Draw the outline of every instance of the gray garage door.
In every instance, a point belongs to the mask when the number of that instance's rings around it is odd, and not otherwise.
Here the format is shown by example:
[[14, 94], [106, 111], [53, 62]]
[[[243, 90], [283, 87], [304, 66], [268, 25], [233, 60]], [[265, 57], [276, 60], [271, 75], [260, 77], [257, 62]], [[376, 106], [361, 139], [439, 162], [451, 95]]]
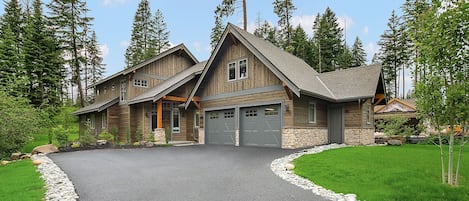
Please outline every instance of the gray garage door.
[[281, 114], [280, 105], [271, 105], [265, 106], [243, 108], [240, 111], [240, 144], [248, 146], [276, 147], [281, 147]]
[[228, 110], [210, 111], [205, 113], [206, 127], [206, 132], [205, 139], [207, 144], [220, 144], [235, 145], [235, 113], [233, 108]]

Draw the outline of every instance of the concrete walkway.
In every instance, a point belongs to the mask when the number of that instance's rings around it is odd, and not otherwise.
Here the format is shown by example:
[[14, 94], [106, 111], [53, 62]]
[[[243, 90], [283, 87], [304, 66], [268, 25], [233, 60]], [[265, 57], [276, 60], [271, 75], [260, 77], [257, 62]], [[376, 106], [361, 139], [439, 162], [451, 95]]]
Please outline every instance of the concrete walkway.
[[90, 200], [175, 200], [206, 201], [219, 200], [228, 201], [232, 200], [253, 201], [257, 200], [262, 201], [299, 201], [316, 200], [320, 201], [325, 199], [314, 194], [310, 191], [304, 190], [277, 177], [270, 169], [270, 163], [275, 159], [293, 153], [291, 150], [245, 147], [198, 145], [194, 146], [174, 147], [163, 147], [147, 149], [115, 149], [86, 151], [52, 154], [48, 156], [67, 173], [74, 184], [81, 201]]

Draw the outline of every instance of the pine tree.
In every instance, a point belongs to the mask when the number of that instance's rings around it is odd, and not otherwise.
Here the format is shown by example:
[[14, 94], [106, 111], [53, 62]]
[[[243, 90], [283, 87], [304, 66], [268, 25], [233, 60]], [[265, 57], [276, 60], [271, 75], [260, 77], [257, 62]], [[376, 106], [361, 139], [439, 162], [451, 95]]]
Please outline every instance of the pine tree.
[[366, 61], [366, 53], [363, 47], [363, 45], [359, 37], [357, 36], [352, 47], [351, 54], [351, 67], [353, 67], [365, 65]]
[[253, 34], [260, 38], [264, 38], [263, 39], [268, 41], [277, 46], [278, 46], [277, 29], [273, 26], [266, 20], [265, 19], [263, 23], [258, 23], [258, 24]]
[[344, 69], [348, 68], [352, 66], [352, 62], [353, 58], [352, 57], [352, 53], [349, 47], [345, 44], [344, 44], [341, 49], [341, 52], [338, 59], [338, 67], [337, 65], [336, 69]]
[[5, 8], [4, 9], [5, 13], [2, 17], [1, 26], [2, 30], [6, 29], [7, 25], [12, 33], [13, 33], [14, 37], [15, 47], [18, 55], [19, 54], [21, 53], [22, 41], [22, 35], [24, 31], [23, 28], [24, 23], [23, 20], [23, 14], [19, 0], [11, 0], [5, 4]]
[[388, 28], [381, 36], [381, 40], [377, 43], [380, 45], [380, 60], [382, 61], [384, 78], [385, 83], [387, 87], [388, 97], [390, 98], [394, 98], [398, 96], [398, 90], [397, 75], [402, 66], [405, 61], [404, 61], [402, 52], [404, 51], [401, 37], [402, 35], [402, 30], [400, 22], [400, 18], [393, 11], [389, 20], [387, 24]]
[[154, 53], [158, 54], [167, 49], [170, 47], [169, 38], [169, 33], [171, 33], [167, 30], [167, 26], [162, 13], [158, 8], [155, 13], [154, 23], [154, 27], [153, 31], [155, 32], [153, 41], [151, 44], [155, 46], [153, 51], [152, 49], [150, 52], [152, 57], [156, 54]]
[[343, 37], [342, 30], [339, 26], [335, 13], [329, 8], [327, 8], [322, 16], [318, 14], [315, 21], [313, 28], [314, 33], [313, 38], [315, 42], [318, 47], [318, 72], [326, 72], [335, 70], [336, 66], [339, 65], [339, 58], [342, 53], [342, 39]]
[[294, 31], [292, 36], [291, 43], [291, 48], [292, 46], [291, 53], [294, 55], [304, 60], [304, 61], [308, 61], [312, 53], [308, 37], [303, 29], [299, 24]]
[[133, 21], [131, 37], [130, 44], [126, 51], [125, 55], [126, 67], [127, 68], [131, 67], [155, 55], [151, 42], [154, 40], [154, 21], [150, 9], [149, 0], [141, 0], [139, 4], [136, 12], [134, 16], [134, 21]]
[[211, 35], [210, 35], [212, 51], [215, 48], [220, 38], [223, 33], [224, 28], [223, 24], [223, 20], [221, 17], [217, 16], [215, 16], [215, 25], [212, 29]]
[[291, 40], [292, 34], [293, 29], [291, 24], [292, 14], [295, 9], [296, 11], [296, 7], [293, 4], [292, 0], [275, 0], [273, 3], [274, 8], [274, 12], [279, 18], [278, 22], [279, 32], [281, 40], [281, 46], [285, 49], [289, 48], [291, 44]]
[[91, 85], [93, 85], [103, 77], [105, 70], [105, 65], [101, 62], [103, 62], [102, 54], [98, 44], [97, 37], [95, 31], [93, 31], [89, 42], [87, 46], [88, 52], [88, 60], [89, 62], [88, 67], [88, 71], [89, 79], [86, 81]]
[[63, 76], [61, 52], [59, 46], [54, 37], [54, 33], [47, 25], [47, 23], [42, 11], [42, 4], [40, 0], [34, 0], [33, 5], [33, 13], [31, 16], [27, 16], [27, 23], [25, 28], [24, 47], [24, 64], [27, 70], [27, 74], [29, 83], [28, 98], [35, 107], [42, 108], [61, 105], [61, 98], [62, 92], [61, 87]]
[[76, 85], [78, 89], [78, 99], [81, 106], [85, 105], [84, 87], [83, 89], [81, 74], [83, 70], [82, 67], [85, 62], [86, 65], [86, 58], [81, 53], [86, 42], [83, 39], [85, 27], [89, 26], [93, 18], [85, 16], [89, 10], [85, 2], [81, 0], [69, 0], [65, 1], [61, 0], [52, 0], [48, 5], [50, 12], [50, 16], [53, 26], [56, 30], [57, 37], [66, 56], [65, 62], [71, 68], [71, 80], [72, 86]]

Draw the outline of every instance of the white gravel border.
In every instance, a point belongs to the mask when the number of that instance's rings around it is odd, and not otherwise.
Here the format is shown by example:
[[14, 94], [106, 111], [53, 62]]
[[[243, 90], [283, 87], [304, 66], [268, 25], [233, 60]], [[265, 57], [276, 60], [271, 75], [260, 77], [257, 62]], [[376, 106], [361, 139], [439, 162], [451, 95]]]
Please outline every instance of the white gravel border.
[[314, 193], [327, 199], [337, 201], [356, 201], [357, 199], [355, 194], [348, 194], [336, 193], [332, 191], [315, 184], [312, 182], [293, 173], [295, 172], [286, 169], [286, 164], [291, 163], [295, 159], [300, 157], [306, 154], [316, 154], [326, 150], [348, 147], [348, 145], [342, 144], [331, 144], [329, 145], [324, 145], [306, 149], [278, 159], [275, 159], [271, 164], [271, 169], [276, 175], [285, 180], [306, 190], [310, 190]]
[[76, 201], [79, 197], [75, 191], [75, 187], [74, 186], [66, 174], [48, 157], [44, 154], [39, 154], [35, 155], [31, 156], [32, 161], [37, 160], [43, 161], [38, 167], [37, 171], [41, 173], [41, 178], [45, 181], [47, 190], [45, 196], [45, 201]]

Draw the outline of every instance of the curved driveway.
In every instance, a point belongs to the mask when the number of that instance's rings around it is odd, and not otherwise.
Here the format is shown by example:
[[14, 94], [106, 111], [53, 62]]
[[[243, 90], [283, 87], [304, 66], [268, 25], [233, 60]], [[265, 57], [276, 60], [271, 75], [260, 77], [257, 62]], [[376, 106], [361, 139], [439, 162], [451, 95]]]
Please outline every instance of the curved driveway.
[[184, 147], [165, 147], [146, 149], [116, 149], [84, 151], [54, 154], [48, 156], [67, 173], [74, 184], [81, 201], [92, 200], [133, 200], [192, 201], [252, 201], [256, 200], [263, 201], [292, 201], [325, 200], [309, 191], [304, 190], [277, 177], [270, 169], [270, 163], [275, 159], [292, 153], [294, 151], [287, 150], [264, 148], [223, 146], [199, 145]]

